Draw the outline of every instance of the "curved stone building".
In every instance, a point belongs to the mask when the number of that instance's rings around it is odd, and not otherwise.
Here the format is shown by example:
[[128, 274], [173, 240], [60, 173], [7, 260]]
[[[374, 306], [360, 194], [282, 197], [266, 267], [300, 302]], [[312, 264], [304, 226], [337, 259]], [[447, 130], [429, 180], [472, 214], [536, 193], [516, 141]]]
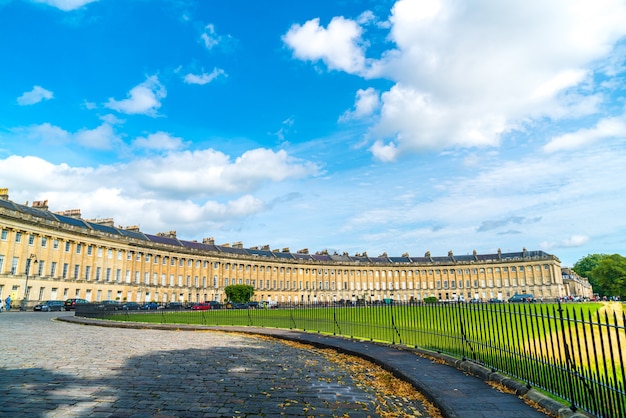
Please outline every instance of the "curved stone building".
[[307, 249], [291, 253], [287, 247], [281, 251], [255, 247], [245, 249], [241, 243], [216, 245], [213, 239], [205, 239], [201, 242], [179, 239], [175, 232], [152, 234], [143, 233], [136, 227], [115, 227], [112, 219], [87, 220], [80, 218], [80, 209], [55, 214], [48, 210], [47, 201], [34, 202], [32, 206], [18, 204], [9, 200], [7, 189], [0, 189], [0, 297], [6, 298], [9, 294], [18, 306], [25, 298], [29, 307], [42, 300], [54, 299], [81, 298], [95, 302], [101, 300], [179, 302], [223, 301], [225, 285], [246, 284], [255, 287], [254, 300], [270, 300], [278, 302], [325, 302], [339, 300], [368, 303], [389, 298], [399, 301], [418, 301], [432, 295], [442, 300], [499, 299], [504, 300], [516, 293], [531, 293], [537, 298], [548, 299], [567, 296], [559, 258], [541, 251], [485, 254], [434, 256], [427, 252], [423, 257], [382, 255], [378, 256], [318, 253], [310, 254]]

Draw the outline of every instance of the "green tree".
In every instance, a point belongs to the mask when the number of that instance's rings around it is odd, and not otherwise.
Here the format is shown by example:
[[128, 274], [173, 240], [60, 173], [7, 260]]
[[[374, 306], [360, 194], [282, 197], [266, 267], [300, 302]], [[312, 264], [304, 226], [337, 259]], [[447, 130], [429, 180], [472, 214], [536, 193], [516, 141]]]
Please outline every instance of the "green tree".
[[576, 262], [572, 269], [575, 272], [580, 276], [589, 278], [592, 270], [598, 266], [601, 260], [608, 256], [605, 254], [590, 254]]
[[612, 254], [614, 255], [605, 256], [591, 272], [594, 280], [603, 291], [604, 295], [611, 296], [626, 296], [626, 258], [618, 254]]
[[587, 278], [592, 286], [594, 294], [606, 295], [603, 288], [597, 283], [593, 277], [592, 273], [593, 271], [607, 255], [603, 254], [590, 254], [576, 262], [572, 269], [575, 273], [582, 277]]
[[588, 278], [594, 292], [602, 296], [626, 296], [626, 258], [618, 254], [611, 255], [603, 254], [590, 254], [577, 262], [572, 269], [575, 272], [580, 276]]
[[230, 285], [225, 287], [225, 293], [228, 299], [229, 300], [234, 302], [243, 303], [250, 301], [254, 293], [254, 287], [247, 285]]

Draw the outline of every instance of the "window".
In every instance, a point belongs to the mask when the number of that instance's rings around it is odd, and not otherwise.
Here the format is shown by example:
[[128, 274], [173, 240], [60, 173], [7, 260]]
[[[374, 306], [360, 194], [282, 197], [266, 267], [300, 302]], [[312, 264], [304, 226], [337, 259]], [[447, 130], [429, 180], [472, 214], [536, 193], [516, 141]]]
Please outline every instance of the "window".
[[65, 279], [67, 278], [68, 270], [69, 266], [68, 263], [64, 263], [63, 265], [62, 274], [62, 278]]
[[1, 235], [0, 238], [3, 240], [7, 240], [8, 232], [8, 231], [4, 229], [1, 231]]
[[21, 236], [22, 236], [21, 232], [17, 232], [16, 234], [15, 241], [16, 243], [20, 243], [21, 241]]
[[41, 237], [41, 247], [44, 248], [47, 246], [47, 238], [45, 237]]
[[59, 241], [58, 239], [54, 239], [53, 244], [53, 249], [58, 249], [59, 247]]
[[34, 245], [35, 238], [34, 235], [29, 235], [28, 244], [30, 245]]
[[80, 266], [79, 264], [75, 264], [74, 269], [74, 273], [73, 277], [76, 279], [78, 279], [79, 278]]
[[90, 256], [92, 255], [93, 251], [93, 247], [92, 245], [88, 245], [87, 250], [87, 255]]
[[78, 243], [76, 246], [76, 254], [81, 254], [82, 246], [82, 244]]
[[96, 281], [100, 281], [101, 275], [101, 267], [96, 267], [96, 275], [95, 279]]
[[55, 277], [56, 272], [57, 262], [52, 262], [51, 265], [51, 273], [50, 273], [52, 277]]
[[91, 268], [91, 266], [86, 266], [85, 269], [85, 280], [90, 280]]
[[71, 246], [70, 242], [66, 242], [65, 245], [65, 252], [70, 252], [70, 246]]

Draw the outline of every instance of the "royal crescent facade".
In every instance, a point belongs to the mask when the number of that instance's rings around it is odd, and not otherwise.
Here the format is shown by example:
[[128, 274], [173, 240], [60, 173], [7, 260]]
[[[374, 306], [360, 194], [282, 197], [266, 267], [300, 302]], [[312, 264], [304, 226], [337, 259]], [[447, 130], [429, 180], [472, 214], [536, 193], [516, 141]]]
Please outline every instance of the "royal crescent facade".
[[591, 288], [587, 280], [561, 268], [558, 257], [541, 251], [528, 251], [488, 254], [433, 256], [427, 253], [423, 256], [378, 256], [317, 253], [312, 255], [307, 251], [271, 250], [267, 247], [244, 248], [241, 243], [217, 245], [209, 238], [199, 242], [179, 239], [175, 232], [147, 234], [134, 227], [115, 227], [112, 219], [82, 220], [79, 209], [55, 213], [48, 210], [47, 200], [24, 205], [9, 201], [8, 189], [0, 189], [0, 296], [3, 300], [10, 295], [15, 305], [26, 299], [29, 309], [39, 301], [80, 297], [96, 303], [101, 300], [175, 302], [225, 301], [225, 286], [236, 284], [251, 285], [255, 290], [253, 300], [269, 300], [277, 302], [327, 302], [339, 300], [368, 303], [390, 299], [397, 301], [419, 301], [432, 296], [449, 301], [478, 299], [484, 301], [493, 298], [504, 300], [516, 293], [529, 293], [539, 300], [570, 296], [591, 297]]

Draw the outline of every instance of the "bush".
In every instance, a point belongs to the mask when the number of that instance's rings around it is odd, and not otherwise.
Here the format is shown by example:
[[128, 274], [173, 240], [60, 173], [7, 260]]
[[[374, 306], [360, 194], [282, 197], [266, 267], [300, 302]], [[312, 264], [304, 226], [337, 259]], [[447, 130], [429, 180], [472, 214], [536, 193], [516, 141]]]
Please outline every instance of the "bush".
[[434, 296], [430, 297], [424, 298], [424, 303], [437, 303], [438, 301], [439, 300], [435, 297]]

